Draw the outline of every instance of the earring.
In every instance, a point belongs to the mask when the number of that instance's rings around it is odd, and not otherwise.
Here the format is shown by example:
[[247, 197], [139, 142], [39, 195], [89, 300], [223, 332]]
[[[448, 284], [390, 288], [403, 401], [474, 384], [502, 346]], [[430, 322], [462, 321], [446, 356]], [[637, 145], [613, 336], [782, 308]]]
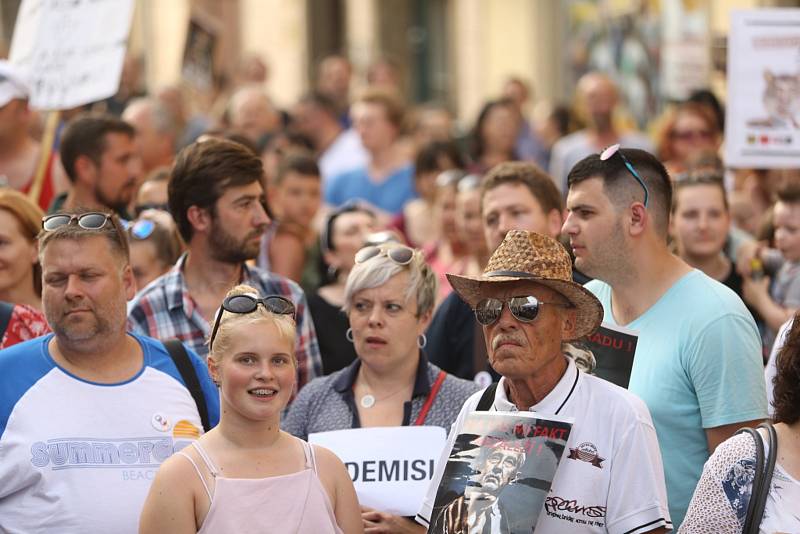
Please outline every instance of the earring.
[[352, 328], [348, 328], [345, 334], [346, 339], [350, 342], [353, 343], [354, 341], [353, 337], [353, 333]]
[[427, 344], [427, 338], [425, 334], [422, 334], [417, 337], [417, 344], [420, 349], [424, 348]]
[[335, 280], [337, 275], [338, 269], [333, 265], [329, 265], [327, 271], [328, 276], [331, 280]]

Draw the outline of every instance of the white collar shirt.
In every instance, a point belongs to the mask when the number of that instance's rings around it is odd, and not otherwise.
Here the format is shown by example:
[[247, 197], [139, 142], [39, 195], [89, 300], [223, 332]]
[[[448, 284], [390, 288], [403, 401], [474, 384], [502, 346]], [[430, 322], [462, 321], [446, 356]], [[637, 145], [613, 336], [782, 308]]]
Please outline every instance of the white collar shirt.
[[[542, 415], [572, 418], [574, 423], [562, 458], [535, 528], [537, 534], [605, 533], [622, 534], [641, 534], [662, 527], [671, 529], [661, 457], [655, 430], [648, 410], [640, 399], [626, 390], [599, 378], [585, 374], [577, 369], [569, 357], [567, 370], [552, 391], [529, 410]], [[429, 524], [437, 491], [450, 450], [468, 414], [476, 409], [484, 391], [479, 391], [467, 400], [451, 430], [447, 444], [438, 463], [426, 497], [416, 519], [425, 526]], [[511, 412], [520, 411], [508, 398], [505, 378], [500, 379], [491, 410]]]

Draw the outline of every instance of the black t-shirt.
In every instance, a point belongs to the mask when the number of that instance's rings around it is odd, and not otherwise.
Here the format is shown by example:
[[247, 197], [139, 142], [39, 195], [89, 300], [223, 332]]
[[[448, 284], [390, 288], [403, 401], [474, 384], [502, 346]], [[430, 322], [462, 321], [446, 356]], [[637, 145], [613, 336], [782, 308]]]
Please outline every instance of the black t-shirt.
[[323, 373], [327, 375], [346, 367], [355, 360], [357, 356], [353, 344], [346, 339], [346, 332], [349, 327], [348, 318], [340, 308], [331, 304], [318, 294], [314, 293], [307, 296], [308, 306], [316, 331], [323, 367]]

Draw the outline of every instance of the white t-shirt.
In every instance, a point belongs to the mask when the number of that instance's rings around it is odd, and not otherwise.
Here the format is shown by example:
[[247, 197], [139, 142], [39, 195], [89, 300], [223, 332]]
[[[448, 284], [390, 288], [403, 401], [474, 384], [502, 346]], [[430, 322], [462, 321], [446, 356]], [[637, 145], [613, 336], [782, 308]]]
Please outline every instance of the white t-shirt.
[[[642, 401], [627, 391], [602, 379], [580, 372], [569, 358], [567, 370], [555, 388], [529, 411], [572, 418], [575, 422], [565, 451], [535, 528], [536, 534], [602, 533], [637, 534], [661, 527], [672, 528], [668, 512], [663, 470], [656, 435], [649, 412]], [[451, 430], [446, 446], [438, 463], [426, 497], [416, 519], [425, 526], [429, 525], [437, 490], [453, 444], [468, 414], [476, 409], [483, 391], [476, 393], [467, 400]], [[505, 388], [505, 378], [500, 379], [491, 410], [504, 411], [517, 411], [516, 406], [509, 401]]]
[[[121, 534], [138, 532], [139, 516], [152, 481], [161, 462], [196, 439], [203, 431], [196, 405], [163, 345], [155, 340], [135, 335], [143, 350], [144, 364], [140, 372], [130, 380], [115, 384], [98, 384], [85, 381], [57, 366], [46, 349], [52, 335], [19, 344], [0, 352], [0, 533], [56, 532], [69, 534], [104, 533]], [[211, 424], [215, 424], [219, 413], [218, 394], [197, 356], [190, 352], [208, 407]]]
[[358, 168], [366, 167], [369, 161], [368, 154], [363, 146], [359, 136], [353, 129], [349, 129], [342, 132], [326, 150], [319, 156], [319, 165], [322, 178], [324, 182], [335, 176], [351, 171]]

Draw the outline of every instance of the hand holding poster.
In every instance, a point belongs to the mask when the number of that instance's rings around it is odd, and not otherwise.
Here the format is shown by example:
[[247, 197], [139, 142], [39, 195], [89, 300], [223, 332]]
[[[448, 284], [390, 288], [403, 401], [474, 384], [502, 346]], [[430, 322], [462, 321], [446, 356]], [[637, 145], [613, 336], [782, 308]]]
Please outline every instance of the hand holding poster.
[[66, 2], [59, 0], [23, 0], [19, 10], [11, 45], [10, 61], [26, 72], [31, 90], [30, 105], [36, 109], [68, 109], [109, 97], [117, 93], [133, 11], [133, 0], [73, 0]]
[[732, 12], [728, 46], [728, 102], [726, 120], [726, 164], [732, 167], [759, 168], [796, 168], [800, 159], [800, 9], [760, 9]]
[[506, 533], [535, 532], [536, 524], [566, 446], [572, 426], [570, 420], [554, 417], [546, 419], [537, 414], [522, 412], [514, 413], [484, 412], [471, 412], [465, 420], [461, 433], [456, 437], [436, 495], [429, 532], [440, 534]]
[[435, 465], [446, 442], [446, 434], [443, 428], [434, 426], [410, 426], [406, 427], [386, 427], [351, 429], [309, 434], [309, 443], [320, 445], [330, 449], [344, 462], [354, 484], [360, 504], [380, 511], [403, 516], [414, 516], [419, 509], [433, 474]]

